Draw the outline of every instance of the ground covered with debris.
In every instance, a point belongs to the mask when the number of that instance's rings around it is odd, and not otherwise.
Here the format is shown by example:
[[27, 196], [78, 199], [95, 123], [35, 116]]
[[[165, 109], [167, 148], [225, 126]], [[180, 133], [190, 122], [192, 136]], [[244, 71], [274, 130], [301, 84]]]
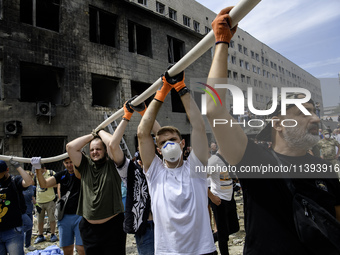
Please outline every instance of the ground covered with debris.
[[[237, 208], [239, 216], [240, 231], [234, 234], [230, 235], [229, 240], [229, 251], [230, 255], [239, 255], [243, 253], [244, 240], [245, 236], [244, 225], [243, 202], [242, 196], [234, 196], [237, 203]], [[32, 241], [31, 245], [37, 249], [42, 250], [49, 246], [54, 245], [59, 245], [59, 241], [54, 242], [50, 242], [50, 237], [48, 221], [44, 226], [46, 241], [38, 244], [33, 244], [37, 236], [37, 224], [35, 216], [34, 218], [34, 225], [33, 230]], [[126, 250], [126, 255], [138, 255], [136, 244], [134, 237], [131, 233], [127, 235]], [[25, 255], [29, 252], [26, 248], [25, 250]], [[216, 242], [216, 246], [218, 251], [218, 243]], [[59, 239], [58, 231], [56, 234]], [[78, 254], [75, 250], [74, 255]], [[47, 217], [46, 220], [47, 222]]]

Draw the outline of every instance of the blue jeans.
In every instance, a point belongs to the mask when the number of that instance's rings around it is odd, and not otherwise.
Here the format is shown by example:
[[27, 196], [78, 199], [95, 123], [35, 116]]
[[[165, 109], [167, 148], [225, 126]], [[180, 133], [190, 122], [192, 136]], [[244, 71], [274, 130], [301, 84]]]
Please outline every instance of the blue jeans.
[[24, 214], [22, 215], [23, 225], [24, 237], [25, 243], [25, 247], [28, 248], [31, 244], [32, 231], [33, 223], [33, 217], [32, 213], [28, 214]]
[[137, 246], [138, 254], [141, 255], [154, 255], [154, 225], [153, 221], [148, 221], [146, 232], [142, 235], [135, 234], [135, 238]]
[[24, 233], [21, 226], [7, 230], [0, 230], [0, 255], [7, 255], [8, 252], [11, 255], [24, 255], [24, 248], [23, 250], [24, 242]]

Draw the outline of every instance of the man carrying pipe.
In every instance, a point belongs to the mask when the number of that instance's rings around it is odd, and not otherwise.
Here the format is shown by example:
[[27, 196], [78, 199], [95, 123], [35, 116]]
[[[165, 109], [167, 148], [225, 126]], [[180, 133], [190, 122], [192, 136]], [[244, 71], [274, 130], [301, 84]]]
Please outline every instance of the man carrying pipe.
[[[157, 92], [153, 100], [150, 104], [142, 119], [137, 131], [140, 152], [151, 198], [151, 205], [155, 227], [155, 254], [202, 255], [214, 255], [216, 251], [210, 226], [208, 210], [207, 185], [207, 172], [195, 172], [195, 166], [202, 167], [207, 164], [209, 152], [204, 122], [199, 110], [184, 82], [184, 72], [172, 77], [166, 72], [163, 78], [163, 86]], [[188, 117], [193, 128], [191, 137], [192, 145], [192, 150], [187, 160], [183, 160], [183, 150], [185, 143], [176, 127], [170, 126], [164, 126], [156, 133], [156, 143], [158, 152], [162, 154], [163, 160], [158, 157], [155, 152], [154, 142], [151, 133], [153, 124], [166, 96], [173, 87], [180, 96]]]
[[[291, 189], [287, 184], [289, 180], [300, 193], [312, 200], [329, 213], [333, 219], [334, 226], [338, 225], [335, 218], [340, 222], [340, 185], [334, 173], [334, 178], [300, 179], [283, 178], [279, 173], [275, 179], [253, 178], [240, 178], [244, 196], [245, 225], [246, 235], [244, 254], [279, 254], [286, 255], [316, 254], [316, 248], [323, 250], [319, 254], [340, 254], [328, 252], [332, 245], [322, 245], [320, 239], [315, 238], [307, 245], [299, 238], [294, 221], [293, 200]], [[262, 166], [262, 164], [268, 164], [272, 166], [291, 164], [298, 164], [303, 166], [305, 171], [310, 166], [320, 164], [330, 167], [329, 163], [308, 154], [307, 150], [318, 142], [318, 125], [320, 120], [315, 113], [315, 107], [312, 100], [302, 104], [311, 114], [305, 115], [295, 104], [287, 104], [286, 109], [286, 114], [281, 113], [281, 106], [277, 105], [275, 112], [268, 117], [275, 121], [272, 127], [270, 122], [258, 135], [258, 140], [266, 141], [268, 138], [272, 143], [272, 150], [256, 144], [248, 138], [240, 126], [218, 125], [213, 127], [214, 119], [220, 119], [233, 120], [226, 107], [215, 103], [207, 96], [207, 117], [211, 126], [222, 156], [232, 165], [240, 169], [245, 166]], [[231, 20], [228, 14], [231, 8], [226, 8], [220, 12], [212, 24], [213, 29], [216, 39], [216, 48], [209, 75], [208, 84], [214, 87], [218, 84], [226, 83], [227, 76], [228, 52], [229, 43], [234, 33], [234, 29], [230, 29]], [[280, 121], [293, 118], [299, 124], [295, 127], [284, 127]], [[226, 103], [226, 89], [216, 89], [222, 101]], [[293, 99], [300, 99], [305, 95], [297, 94], [287, 95]], [[269, 110], [272, 105], [268, 105]]]

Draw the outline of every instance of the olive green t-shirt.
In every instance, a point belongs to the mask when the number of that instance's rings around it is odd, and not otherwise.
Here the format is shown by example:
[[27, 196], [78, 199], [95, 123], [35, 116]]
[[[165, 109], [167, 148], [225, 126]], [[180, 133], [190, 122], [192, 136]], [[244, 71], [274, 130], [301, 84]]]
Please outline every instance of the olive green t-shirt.
[[87, 156], [83, 155], [81, 163], [77, 168], [81, 175], [81, 186], [77, 214], [80, 215], [89, 220], [98, 220], [113, 216], [124, 211], [121, 192], [121, 178], [114, 162], [110, 159], [100, 165], [96, 164]]

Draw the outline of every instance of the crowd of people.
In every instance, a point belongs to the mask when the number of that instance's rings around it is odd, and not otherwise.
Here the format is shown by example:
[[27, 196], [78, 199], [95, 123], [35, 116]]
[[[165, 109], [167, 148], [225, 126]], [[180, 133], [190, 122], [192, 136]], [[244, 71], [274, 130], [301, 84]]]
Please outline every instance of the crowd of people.
[[[274, 120], [297, 120], [298, 126], [283, 126], [281, 121], [270, 122], [257, 136], [257, 142], [248, 138], [240, 126], [214, 125], [214, 119], [233, 119], [225, 105], [215, 105], [211, 98], [207, 96], [207, 115], [215, 141], [208, 146], [205, 123], [195, 102], [184, 80], [184, 71], [172, 77], [166, 71], [162, 77], [162, 85], [147, 108], [144, 102], [136, 106], [131, 105], [133, 98], [125, 102], [123, 118], [112, 135], [104, 130], [93, 131], [70, 142], [65, 146], [69, 157], [63, 160], [65, 170], [56, 173], [46, 168], [39, 157], [32, 157], [31, 163], [37, 175], [24, 171], [18, 162], [9, 161], [20, 175], [11, 176], [6, 162], [0, 160], [0, 255], [23, 255], [25, 247], [33, 249], [31, 245], [33, 204], [37, 207], [38, 233], [35, 243], [44, 242], [43, 227], [46, 212], [50, 223], [50, 242], [58, 241], [55, 231], [58, 226], [60, 245], [66, 255], [72, 254], [75, 247], [79, 255], [108, 254], [126, 255], [126, 233], [134, 234], [139, 255], [161, 254], [213, 255], [217, 253], [213, 232], [221, 254], [229, 254], [228, 243], [229, 235], [238, 231], [239, 227], [234, 191], [243, 188], [246, 238], [245, 236], [244, 254], [313, 254], [314, 250], [300, 238], [295, 226], [290, 185], [294, 186], [302, 194], [315, 202], [340, 223], [340, 185], [338, 177], [334, 174], [327, 178], [314, 177], [301, 179], [279, 178], [272, 179], [239, 177], [228, 172], [196, 171], [207, 166], [235, 166], [239, 168], [246, 166], [297, 164], [307, 167], [312, 164], [326, 165], [328, 170], [338, 164], [340, 150], [338, 129], [333, 137], [328, 129], [319, 134], [319, 117], [312, 99], [301, 104], [311, 115], [304, 115], [295, 104], [286, 105], [286, 114], [282, 114], [280, 102], [276, 107], [275, 111], [266, 118]], [[229, 13], [232, 8], [228, 7], [220, 12], [212, 24], [216, 40], [214, 55], [207, 82], [213, 87], [216, 82], [227, 80], [228, 46], [238, 27], [230, 28], [231, 21]], [[178, 93], [192, 127], [191, 144], [186, 144], [179, 130], [173, 126], [160, 126], [156, 118], [168, 94], [173, 89]], [[132, 161], [126, 157], [119, 145], [134, 111], [143, 116], [137, 130], [139, 150]], [[56, 224], [55, 211], [56, 194], [54, 188], [58, 188], [57, 199], [67, 197], [63, 216]], [[291, 92], [287, 97], [294, 100], [303, 99], [305, 95]], [[216, 89], [222, 101], [226, 102], [226, 89]], [[214, 217], [216, 229], [212, 229], [210, 214]], [[329, 244], [328, 250], [336, 250], [336, 245]], [[82, 149], [88, 145], [89, 149], [88, 156]], [[122, 186], [127, 193], [122, 195]], [[208, 190], [208, 176], [211, 181]], [[32, 185], [36, 187], [35, 197]]]

